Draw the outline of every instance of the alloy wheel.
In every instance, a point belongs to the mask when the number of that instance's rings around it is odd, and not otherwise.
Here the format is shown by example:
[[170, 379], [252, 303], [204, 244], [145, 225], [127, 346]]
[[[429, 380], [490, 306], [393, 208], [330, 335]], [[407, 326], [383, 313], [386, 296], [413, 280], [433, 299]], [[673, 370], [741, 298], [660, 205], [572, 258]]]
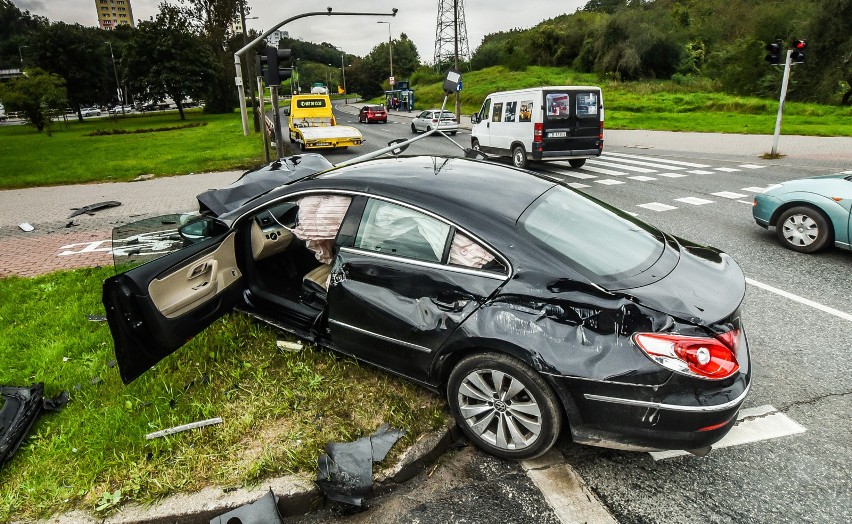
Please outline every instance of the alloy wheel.
[[542, 429], [542, 412], [540, 407], [526, 385], [515, 377], [502, 371], [490, 369], [477, 369], [465, 376], [458, 390], [458, 404], [460, 412], [470, 430], [484, 441], [502, 450], [522, 450], [533, 445], [539, 437]]

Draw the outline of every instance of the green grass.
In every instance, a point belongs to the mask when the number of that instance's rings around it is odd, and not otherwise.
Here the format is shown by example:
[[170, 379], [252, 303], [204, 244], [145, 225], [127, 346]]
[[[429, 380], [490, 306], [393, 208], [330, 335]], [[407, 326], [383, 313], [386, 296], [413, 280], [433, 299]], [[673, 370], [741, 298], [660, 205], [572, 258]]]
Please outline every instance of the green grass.
[[[257, 483], [265, 478], [292, 472], [312, 476], [325, 443], [346, 441], [371, 433], [383, 421], [408, 432], [398, 450], [426, 431], [442, 426], [445, 416], [441, 398], [394, 377], [323, 350], [309, 348], [297, 353], [276, 350], [276, 333], [238, 313], [222, 319], [128, 387], [121, 383], [117, 368], [112, 366], [112, 342], [107, 324], [87, 321], [86, 314], [104, 314], [100, 299], [101, 282], [113, 272], [107, 268], [98, 268], [56, 273], [33, 279], [0, 278], [0, 385], [26, 385], [43, 380], [49, 397], [68, 390], [72, 398], [63, 411], [41, 415], [15, 457], [0, 470], [0, 521], [33, 519], [76, 508], [92, 510], [102, 504], [110, 509], [130, 501], [148, 502], [173, 493], [193, 491], [210, 484], [225, 487]], [[145, 433], [216, 416], [224, 418], [224, 424], [147, 441]]]
[[[603, 88], [607, 129], [635, 129], [755, 134], [773, 134], [779, 101], [752, 97], [741, 97], [715, 92], [711, 82], [700, 79], [687, 79], [680, 82], [668, 81], [616, 82], [562, 68], [533, 66], [524, 71], [510, 71], [502, 67], [493, 67], [478, 71], [463, 73], [463, 88], [461, 96], [462, 113], [468, 115], [479, 111], [481, 104], [487, 95], [494, 92], [547, 85], [598, 85]], [[784, 135], [837, 136], [852, 136], [852, 108], [817, 104], [788, 102], [785, 107], [782, 131]], [[417, 108], [439, 107], [443, 99], [442, 84], [414, 85]], [[454, 102], [451, 97], [447, 103], [450, 108]]]
[[[263, 162], [263, 145], [259, 134], [243, 135], [238, 112], [222, 115], [207, 115], [198, 110], [187, 110], [185, 122], [180, 120], [176, 112], [170, 112], [89, 119], [81, 123], [75, 119], [69, 119], [68, 124], [56, 123], [51, 137], [28, 126], [0, 126], [0, 189], [105, 181], [127, 181], [144, 174], [171, 175], [249, 168]], [[94, 133], [108, 132], [114, 129], [132, 132], [138, 130], [162, 130], [153, 132], [90, 136]], [[168, 129], [187, 124], [199, 125], [180, 129]]]

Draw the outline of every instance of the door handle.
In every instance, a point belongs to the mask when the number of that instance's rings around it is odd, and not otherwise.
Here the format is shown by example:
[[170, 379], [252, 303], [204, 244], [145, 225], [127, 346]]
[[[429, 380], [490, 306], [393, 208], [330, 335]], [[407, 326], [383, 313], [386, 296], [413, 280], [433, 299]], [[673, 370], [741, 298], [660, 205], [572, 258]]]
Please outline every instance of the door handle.
[[462, 312], [466, 306], [470, 302], [469, 298], [459, 294], [451, 293], [440, 293], [438, 296], [432, 299], [433, 302], [440, 310], [450, 312]]

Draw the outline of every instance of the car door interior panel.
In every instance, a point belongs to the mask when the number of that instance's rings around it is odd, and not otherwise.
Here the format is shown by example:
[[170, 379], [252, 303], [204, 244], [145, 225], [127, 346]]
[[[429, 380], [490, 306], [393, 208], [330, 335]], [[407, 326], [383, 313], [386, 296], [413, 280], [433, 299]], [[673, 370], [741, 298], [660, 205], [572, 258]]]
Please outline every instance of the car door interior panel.
[[181, 267], [165, 275], [152, 280], [148, 287], [149, 294], [157, 310], [167, 318], [175, 318], [214, 298], [222, 290], [228, 287], [243, 275], [236, 264], [235, 245], [235, 234], [232, 233], [212, 252], [194, 261], [187, 267]]

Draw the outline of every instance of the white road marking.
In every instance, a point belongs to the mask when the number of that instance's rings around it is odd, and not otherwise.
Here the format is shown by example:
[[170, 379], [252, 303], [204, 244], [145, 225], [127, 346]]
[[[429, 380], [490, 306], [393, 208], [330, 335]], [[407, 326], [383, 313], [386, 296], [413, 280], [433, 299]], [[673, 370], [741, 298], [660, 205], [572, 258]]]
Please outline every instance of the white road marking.
[[606, 156], [615, 156], [645, 160], [651, 159], [656, 162], [698, 168], [707, 168], [712, 166], [707, 165], [664, 159], [655, 157], [651, 157], [636, 155], [620, 153], [608, 152]]
[[546, 171], [583, 180], [586, 179], [593, 179], [598, 178], [597, 176], [581, 172], [576, 170], [562, 169], [552, 167], [544, 171]]
[[745, 204], [751, 206], [753, 206], [753, 201], [749, 201], [737, 200], [737, 202]]
[[589, 160], [586, 162], [597, 166], [601, 166], [610, 168], [623, 169], [629, 171], [641, 173], [653, 173], [658, 170], [649, 169], [623, 164], [616, 164], [607, 162], [603, 162], [598, 160]]
[[685, 177], [689, 176], [687, 174], [679, 173], [659, 173], [656, 175], [671, 178], [678, 178]]
[[726, 172], [730, 173], [734, 172], [738, 172], [741, 170], [734, 168], [720, 167], [722, 168], [714, 168], [715, 171]]
[[754, 280], [747, 277], [746, 282], [751, 285], [765, 290], [818, 310], [819, 310], [845, 320], [852, 322], [852, 314], [842, 311], [833, 308], [799, 296]]
[[546, 502], [553, 510], [559, 521], [565, 524], [616, 524], [616, 520], [609, 514], [606, 508], [597, 498], [559, 452], [555, 450], [550, 451], [535, 459], [521, 461], [521, 465], [527, 475], [544, 496]]
[[677, 207], [661, 203], [656, 202], [653, 202], [639, 205], [636, 206], [653, 211], [659, 212], [677, 209]]
[[[718, 449], [804, 433], [805, 428], [771, 406], [767, 405], [741, 410], [738, 415], [736, 424], [724, 438], [713, 445], [713, 449]], [[656, 461], [690, 454], [686, 451], [678, 450], [654, 452], [649, 453]]]
[[629, 173], [611, 170], [586, 165], [583, 167], [583, 171], [589, 171], [605, 175], [614, 176], [625, 176], [629, 174]]
[[580, 189], [592, 187], [590, 186], [585, 184], [574, 182], [570, 183], [567, 183], [568, 186], [573, 188], [576, 189]]
[[743, 191], [747, 191], [755, 193], [762, 193], [767, 188], [761, 187], [751, 186], [753, 187], [749, 187], [741, 188]]
[[[607, 155], [602, 155], [600, 158], [604, 160], [612, 162], [627, 163], [634, 165], [638, 165], [642, 166], [666, 169], [671, 170], [678, 170], [685, 169], [685, 167], [678, 167], [676, 166], [650, 162], [640, 161], [631, 159], [615, 157]], [[651, 160], [655, 160], [652, 157]]]
[[713, 174], [713, 172], [712, 171], [696, 170], [690, 170], [692, 171], [688, 171], [688, 173], [695, 174], [703, 175], [708, 174]]
[[696, 197], [686, 197], [682, 198], [678, 198], [674, 200], [693, 205], [700, 205], [711, 204], [715, 202], [713, 201], [704, 199]]
[[748, 196], [747, 195], [733, 192], [726, 191], [723, 191], [721, 192], [712, 193], [712, 195], [730, 199], [736, 199]]
[[750, 169], [761, 169], [766, 167], [768, 166], [763, 165], [745, 164], [738, 166], [740, 167]]
[[608, 179], [604, 179], [600, 180], [596, 180], [593, 182], [598, 183], [604, 185], [614, 185], [625, 184], [625, 182], [616, 180]]
[[641, 175], [637, 176], [630, 176], [626, 178], [643, 182], [648, 181], [652, 181], [657, 180], [657, 178]]

